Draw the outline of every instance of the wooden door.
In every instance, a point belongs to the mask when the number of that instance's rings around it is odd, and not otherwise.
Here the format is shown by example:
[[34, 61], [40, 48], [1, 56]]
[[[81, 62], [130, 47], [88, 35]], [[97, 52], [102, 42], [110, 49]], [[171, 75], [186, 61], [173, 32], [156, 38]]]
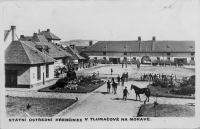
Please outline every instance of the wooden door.
[[5, 84], [6, 82], [5, 86], [8, 87], [13, 88], [17, 88], [17, 77], [18, 71], [16, 70], [6, 70], [5, 73]]
[[11, 87], [11, 70], [5, 70], [5, 87]]
[[17, 74], [18, 74], [17, 70], [12, 70], [11, 75], [11, 88], [17, 88]]

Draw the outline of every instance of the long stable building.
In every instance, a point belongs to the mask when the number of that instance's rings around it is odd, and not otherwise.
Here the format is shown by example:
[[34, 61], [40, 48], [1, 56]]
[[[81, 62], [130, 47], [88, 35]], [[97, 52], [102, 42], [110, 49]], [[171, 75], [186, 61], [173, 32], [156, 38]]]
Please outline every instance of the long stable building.
[[[194, 64], [195, 62], [195, 41], [156, 41], [156, 37], [153, 37], [152, 40], [146, 41], [141, 41], [141, 36], [140, 38], [139, 36], [137, 41], [100, 41], [83, 51], [86, 54], [92, 59], [104, 59], [114, 63], [119, 63], [125, 60], [129, 61], [133, 60], [137, 60], [141, 62], [142, 63], [147, 63], [159, 60], [175, 62], [181, 62], [185, 64]], [[151, 60], [149, 61], [150, 62], [143, 60], [147, 58]]]

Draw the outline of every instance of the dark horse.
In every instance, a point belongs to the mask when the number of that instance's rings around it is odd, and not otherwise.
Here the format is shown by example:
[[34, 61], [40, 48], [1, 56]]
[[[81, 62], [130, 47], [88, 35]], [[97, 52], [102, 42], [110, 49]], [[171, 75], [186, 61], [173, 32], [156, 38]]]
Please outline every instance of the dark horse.
[[150, 89], [148, 88], [138, 88], [137, 86], [133, 85], [131, 85], [131, 89], [130, 90], [134, 89], [136, 94], [136, 99], [137, 101], [137, 97], [138, 95], [141, 102], [140, 95], [138, 94], [145, 94], [146, 95], [146, 99], [145, 102], [148, 98], [148, 103], [149, 101], [150, 93]]

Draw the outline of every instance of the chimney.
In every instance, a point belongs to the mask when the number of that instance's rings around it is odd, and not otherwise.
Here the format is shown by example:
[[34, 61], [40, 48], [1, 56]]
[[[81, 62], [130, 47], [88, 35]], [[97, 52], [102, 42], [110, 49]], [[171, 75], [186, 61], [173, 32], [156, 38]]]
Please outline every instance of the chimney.
[[156, 37], [154, 35], [152, 38], [152, 41], [156, 42], [154, 41], [156, 41]]
[[156, 37], [154, 35], [152, 38], [153, 43], [152, 44], [151, 50], [154, 51], [155, 44], [156, 40]]
[[37, 36], [37, 33], [33, 33], [33, 36]]
[[47, 29], [47, 32], [50, 32], [50, 29]]
[[141, 40], [141, 36], [138, 36], [138, 42], [142, 41]]
[[15, 36], [16, 26], [11, 26], [12, 34], [12, 41], [15, 41]]
[[93, 44], [93, 42], [91, 41], [89, 41], [89, 46], [92, 46]]
[[38, 31], [38, 35], [40, 32], [40, 28]]
[[25, 38], [24, 35], [20, 35], [20, 38]]
[[74, 49], [75, 45], [70, 45], [71, 48]]

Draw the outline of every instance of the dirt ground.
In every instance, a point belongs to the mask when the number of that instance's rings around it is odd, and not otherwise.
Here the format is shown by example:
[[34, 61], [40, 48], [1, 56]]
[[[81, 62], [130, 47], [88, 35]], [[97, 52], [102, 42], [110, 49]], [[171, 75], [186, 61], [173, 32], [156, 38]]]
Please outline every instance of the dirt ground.
[[[106, 93], [107, 89], [107, 86], [105, 85], [97, 89], [91, 96], [84, 100], [80, 102], [77, 102], [74, 106], [67, 109], [63, 111], [56, 115], [57, 116], [70, 117], [136, 117], [140, 107], [144, 102], [144, 100], [147, 98], [143, 95], [141, 95], [141, 99], [142, 101], [136, 101], [135, 98], [135, 92], [130, 90], [131, 83], [132, 84], [136, 85], [141, 88], [147, 87], [148, 83], [150, 82], [130, 81], [129, 82], [125, 82], [125, 86], [123, 86], [119, 85], [117, 90], [117, 94], [114, 95], [113, 93], [108, 94]], [[141, 66], [140, 70], [137, 69], [135, 65], [131, 66], [129, 64], [127, 68], [121, 68], [121, 65], [102, 65], [94, 67], [87, 69], [79, 70], [78, 73], [85, 73], [85, 74], [99, 71], [100, 75], [100, 76], [113, 77], [117, 77], [118, 73], [121, 77], [122, 72], [128, 72], [130, 78], [139, 78], [141, 73], [163, 73], [167, 75], [171, 75], [172, 73], [180, 77], [186, 76], [190, 76], [195, 74], [195, 69], [192, 67], [178, 67], [180, 68], [172, 66], [163, 67], [157, 66], [158, 67], [146, 66]], [[160, 97], [158, 98], [157, 98], [157, 102], [160, 104], [174, 104], [187, 105], [191, 103], [195, 103], [194, 99], [171, 98]], [[123, 94], [123, 90], [126, 85], [127, 88], [130, 94], [128, 96], [128, 100], [126, 101], [122, 100]], [[156, 99], [155, 97], [150, 97], [150, 102], [147, 103], [153, 103]], [[115, 75], [110, 75], [110, 71], [112, 67], [113, 69], [113, 74]]]
[[[105, 85], [95, 91], [91, 96], [84, 100], [80, 102], [77, 102], [75, 106], [61, 112], [57, 115], [55, 116], [68, 117], [136, 117], [138, 112], [141, 105], [144, 104], [144, 100], [147, 98], [143, 95], [139, 95], [141, 96], [141, 101], [135, 101], [135, 92], [132, 90], [130, 90], [130, 85], [133, 84], [138, 86], [142, 88], [142, 87], [146, 87], [148, 84], [148, 82], [128, 81], [130, 82], [125, 82], [125, 86], [127, 86], [127, 88], [130, 94], [128, 96], [128, 100], [126, 101], [122, 100], [124, 86], [119, 85], [117, 90], [117, 94], [109, 93], [111, 94], [106, 94], [107, 88], [107, 86]], [[159, 97], [158, 96], [157, 101], [160, 104], [174, 104], [187, 105], [191, 103], [195, 103], [195, 99], [191, 99], [171, 98]], [[154, 97], [150, 97], [150, 102], [146, 102], [149, 103], [153, 103], [157, 99]]]
[[[118, 64], [112, 65], [101, 65], [100, 63], [100, 65], [87, 69], [82, 69], [78, 71], [77, 70], [77, 74], [87, 74], [98, 73], [99, 71], [100, 77], [116, 77], [119, 75], [121, 76], [124, 72], [128, 72], [130, 78], [140, 78], [140, 75], [146, 73], [151, 73], [162, 74], [162, 73], [166, 75], [177, 75], [178, 78], [187, 77], [188, 77], [195, 74], [195, 70], [194, 66], [174, 67], [176, 66], [157, 66], [143, 65], [142, 64], [140, 69], [137, 69], [136, 65], [127, 65], [127, 69], [126, 67], [122, 68], [122, 65]], [[111, 74], [111, 67], [113, 70], [112, 76]]]

